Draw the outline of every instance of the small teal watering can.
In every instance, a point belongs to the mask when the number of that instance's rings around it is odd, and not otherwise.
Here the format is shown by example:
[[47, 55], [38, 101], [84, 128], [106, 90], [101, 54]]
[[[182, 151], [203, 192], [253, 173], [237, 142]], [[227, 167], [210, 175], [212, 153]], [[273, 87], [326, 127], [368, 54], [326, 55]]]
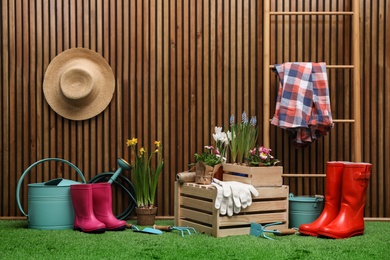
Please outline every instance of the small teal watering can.
[[74, 212], [70, 192], [70, 185], [74, 184], [78, 184], [81, 182], [59, 178], [45, 182], [28, 184], [28, 208], [29, 214], [27, 215], [24, 211], [20, 202], [20, 191], [24, 178], [32, 168], [41, 163], [48, 161], [57, 161], [65, 163], [72, 167], [82, 179], [82, 183], [86, 182], [82, 172], [73, 164], [63, 159], [57, 158], [46, 158], [34, 163], [26, 169], [20, 178], [17, 187], [16, 193], [17, 203], [20, 210], [28, 219], [28, 224], [30, 228], [36, 229], [53, 230], [68, 229], [73, 228], [74, 218]]

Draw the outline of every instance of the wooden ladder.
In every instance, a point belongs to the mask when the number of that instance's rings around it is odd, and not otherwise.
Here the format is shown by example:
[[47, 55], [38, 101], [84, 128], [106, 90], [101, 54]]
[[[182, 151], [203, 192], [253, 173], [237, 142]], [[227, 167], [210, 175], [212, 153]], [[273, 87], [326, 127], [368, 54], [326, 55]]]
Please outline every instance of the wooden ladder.
[[[352, 1], [352, 11], [270, 11], [270, 0], [265, 0], [263, 8], [263, 37], [263, 104], [263, 142], [265, 147], [270, 147], [270, 119], [271, 121], [270, 108], [271, 105], [270, 100], [270, 71], [274, 66], [270, 62], [270, 33], [271, 16], [280, 15], [284, 16], [299, 15], [308, 15], [312, 16], [319, 15], [329, 15], [352, 16], [352, 37], [351, 41], [352, 45], [352, 64], [346, 65], [326, 65], [327, 69], [353, 69], [353, 119], [333, 119], [333, 123], [350, 123], [354, 124], [353, 131], [353, 135], [354, 149], [352, 157], [354, 161], [358, 162], [362, 161], [362, 130], [360, 105], [361, 101], [361, 97], [360, 92], [361, 88], [360, 71], [361, 73], [360, 56], [360, 39], [359, 28], [360, 18], [359, 1]], [[325, 177], [325, 174], [283, 174], [283, 177]]]

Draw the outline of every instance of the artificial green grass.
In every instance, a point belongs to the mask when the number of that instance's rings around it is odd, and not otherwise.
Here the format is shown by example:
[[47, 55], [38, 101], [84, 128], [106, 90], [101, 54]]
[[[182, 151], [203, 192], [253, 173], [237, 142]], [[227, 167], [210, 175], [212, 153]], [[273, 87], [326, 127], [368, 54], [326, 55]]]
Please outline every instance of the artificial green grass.
[[[297, 235], [283, 236], [275, 236], [271, 234], [269, 236], [275, 238], [273, 241], [258, 237], [246, 235], [217, 238], [204, 234], [186, 235], [182, 237], [178, 231], [165, 232], [161, 235], [156, 235], [134, 232], [130, 229], [119, 232], [106, 232], [102, 234], [88, 234], [71, 230], [39, 230], [27, 228], [27, 222], [22, 220], [1, 220], [0, 225], [0, 259], [218, 259], [337, 259], [390, 259], [390, 222], [366, 222], [365, 234], [347, 239], [336, 240], [332, 239], [310, 237]], [[157, 225], [173, 225], [173, 221], [157, 221]]]

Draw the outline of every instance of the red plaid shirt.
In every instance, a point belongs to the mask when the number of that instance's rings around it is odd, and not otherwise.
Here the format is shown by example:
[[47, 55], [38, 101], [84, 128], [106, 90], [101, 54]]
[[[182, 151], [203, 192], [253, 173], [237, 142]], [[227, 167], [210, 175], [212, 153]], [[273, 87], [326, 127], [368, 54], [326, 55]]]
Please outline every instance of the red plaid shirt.
[[271, 123], [282, 128], [289, 129], [293, 135], [294, 143], [300, 146], [309, 144], [314, 140], [325, 135], [332, 129], [333, 125], [330, 106], [328, 83], [325, 63], [315, 63], [293, 62], [292, 63], [276, 64], [275, 67], [279, 77], [279, 87], [275, 113]]

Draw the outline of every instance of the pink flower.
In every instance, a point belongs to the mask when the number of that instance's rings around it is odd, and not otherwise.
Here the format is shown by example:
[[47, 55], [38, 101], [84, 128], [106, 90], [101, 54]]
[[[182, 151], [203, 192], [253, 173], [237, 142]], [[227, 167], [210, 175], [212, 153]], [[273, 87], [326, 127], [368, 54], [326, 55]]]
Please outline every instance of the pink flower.
[[262, 146], [259, 148], [259, 152], [261, 153], [264, 153], [268, 155], [269, 154], [271, 153], [271, 149], [270, 148], [266, 148]]
[[272, 150], [270, 148], [266, 148], [262, 146], [258, 146], [251, 150], [249, 150], [250, 154], [250, 156], [245, 160], [247, 160], [249, 165], [253, 165], [257, 166], [261, 165], [272, 166], [276, 165], [279, 161], [272, 156], [271, 153]]
[[262, 160], [266, 160], [268, 156], [266, 153], [262, 152], [259, 154], [259, 155]]

